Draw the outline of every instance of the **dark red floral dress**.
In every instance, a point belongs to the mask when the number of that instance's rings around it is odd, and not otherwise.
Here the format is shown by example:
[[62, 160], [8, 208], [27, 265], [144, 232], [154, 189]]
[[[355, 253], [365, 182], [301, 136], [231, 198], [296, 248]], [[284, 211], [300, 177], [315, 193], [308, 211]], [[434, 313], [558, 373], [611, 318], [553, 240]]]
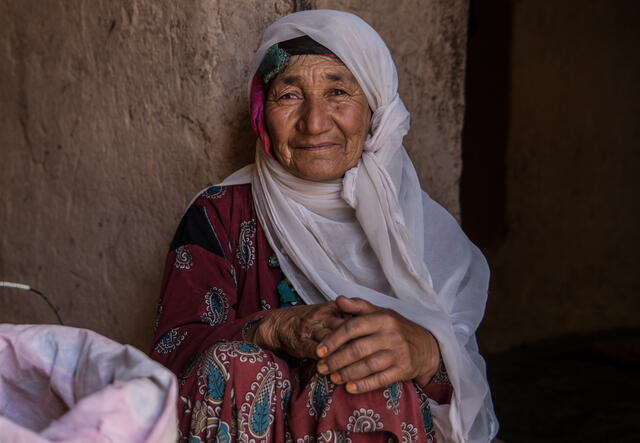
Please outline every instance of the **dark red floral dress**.
[[245, 339], [244, 331], [269, 310], [302, 303], [285, 278], [256, 216], [250, 185], [227, 186], [212, 186], [199, 196], [186, 212], [171, 244], [162, 286], [152, 357], [172, 370], [180, 378], [179, 425], [181, 441], [306, 442], [434, 442], [435, 436], [429, 402], [448, 403], [453, 392], [443, 367], [424, 389], [411, 382], [400, 382], [370, 393], [352, 395], [317, 372], [313, 361], [300, 361], [262, 349]]

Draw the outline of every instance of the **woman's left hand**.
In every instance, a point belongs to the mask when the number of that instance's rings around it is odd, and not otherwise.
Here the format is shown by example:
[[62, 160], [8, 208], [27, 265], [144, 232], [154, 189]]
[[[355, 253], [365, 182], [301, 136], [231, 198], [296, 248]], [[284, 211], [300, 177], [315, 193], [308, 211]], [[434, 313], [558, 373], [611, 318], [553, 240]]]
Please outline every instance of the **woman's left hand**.
[[351, 299], [341, 296], [336, 299], [336, 303], [343, 312], [354, 316], [323, 338], [317, 348], [317, 355], [322, 358], [317, 363], [317, 371], [322, 374], [331, 374], [331, 381], [339, 384], [346, 383], [346, 390], [351, 393], [362, 393], [385, 387], [395, 382], [413, 379], [421, 386], [426, 385], [436, 372], [440, 361], [440, 354], [437, 342], [430, 332], [392, 310], [378, 307], [364, 300], [357, 298]]

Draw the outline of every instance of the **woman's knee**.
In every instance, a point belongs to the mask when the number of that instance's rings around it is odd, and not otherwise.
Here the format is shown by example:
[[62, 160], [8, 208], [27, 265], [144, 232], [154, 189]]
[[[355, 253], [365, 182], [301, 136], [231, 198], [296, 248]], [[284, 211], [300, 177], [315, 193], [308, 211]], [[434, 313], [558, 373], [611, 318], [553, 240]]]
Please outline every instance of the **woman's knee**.
[[271, 365], [279, 359], [270, 351], [263, 349], [254, 343], [243, 341], [221, 341], [211, 346], [201, 355], [199, 365], [200, 370], [206, 372], [211, 372], [212, 369], [218, 369], [227, 381], [231, 375], [236, 376], [259, 371], [261, 366]]

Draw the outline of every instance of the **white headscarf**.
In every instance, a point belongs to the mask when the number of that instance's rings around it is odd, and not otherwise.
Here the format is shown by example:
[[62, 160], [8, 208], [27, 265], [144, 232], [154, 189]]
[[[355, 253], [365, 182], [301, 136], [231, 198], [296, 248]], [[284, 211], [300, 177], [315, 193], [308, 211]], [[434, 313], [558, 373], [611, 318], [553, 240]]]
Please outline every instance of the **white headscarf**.
[[447, 441], [489, 442], [496, 434], [498, 426], [493, 410], [482, 357], [478, 353], [475, 332], [482, 318], [486, 301], [489, 275], [488, 267], [481, 253], [466, 237], [454, 219], [421, 189], [414, 167], [402, 145], [402, 139], [409, 129], [409, 114], [397, 92], [397, 74], [390, 52], [376, 31], [354, 14], [330, 10], [312, 10], [291, 14], [272, 24], [265, 32], [253, 64], [252, 73], [256, 72], [266, 52], [273, 44], [306, 35], [331, 50], [353, 74], [364, 91], [373, 113], [370, 132], [360, 161], [337, 182], [323, 183], [307, 181], [293, 176], [265, 152], [261, 142], [257, 143], [255, 163], [232, 174], [221, 184], [251, 183], [259, 219], [286, 275], [304, 301], [311, 304], [335, 299], [340, 295], [362, 298], [378, 306], [390, 308], [429, 330], [437, 339], [454, 391], [450, 405], [431, 405], [436, 431]]

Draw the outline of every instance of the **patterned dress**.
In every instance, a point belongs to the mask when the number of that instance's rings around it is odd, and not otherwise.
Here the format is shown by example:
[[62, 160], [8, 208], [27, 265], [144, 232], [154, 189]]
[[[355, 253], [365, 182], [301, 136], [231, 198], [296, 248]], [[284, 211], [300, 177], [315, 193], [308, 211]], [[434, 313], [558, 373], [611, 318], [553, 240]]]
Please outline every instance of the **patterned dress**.
[[212, 186], [198, 197], [183, 217], [171, 245], [166, 265], [156, 323], [156, 333], [151, 356], [172, 370], [180, 378], [179, 411], [180, 440], [187, 442], [220, 441], [263, 442], [431, 442], [436, 441], [429, 402], [449, 403], [452, 389], [443, 366], [424, 389], [411, 382], [400, 382], [370, 393], [352, 394], [316, 372], [314, 361], [298, 360], [263, 349], [245, 339], [244, 332], [270, 309], [292, 306], [301, 302], [283, 274], [256, 216], [250, 184], [226, 187]]

